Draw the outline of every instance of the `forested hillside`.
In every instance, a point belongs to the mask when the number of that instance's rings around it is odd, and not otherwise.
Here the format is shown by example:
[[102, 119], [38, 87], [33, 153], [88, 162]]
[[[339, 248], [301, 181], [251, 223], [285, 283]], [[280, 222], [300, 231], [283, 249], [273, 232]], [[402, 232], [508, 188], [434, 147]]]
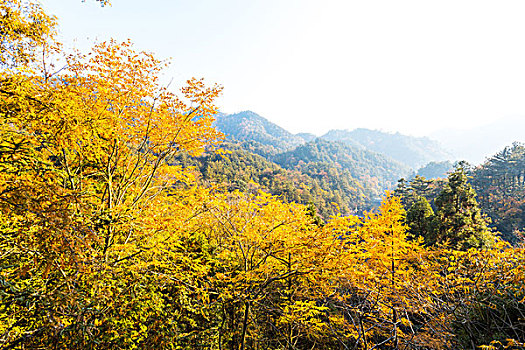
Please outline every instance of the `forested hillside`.
[[364, 188], [347, 170], [334, 167], [331, 163], [312, 163], [299, 168], [286, 169], [275, 163], [270, 161], [263, 157], [247, 151], [237, 144], [225, 143], [220, 146], [227, 151], [222, 153], [208, 152], [198, 157], [191, 157], [186, 154], [178, 155], [174, 160], [175, 164], [181, 164], [184, 168], [193, 167], [199, 177], [206, 183], [221, 184], [230, 191], [236, 190], [247, 191], [262, 190], [277, 196], [281, 199], [288, 202], [295, 202], [310, 206], [319, 215], [325, 220], [338, 214], [349, 215], [371, 209], [371, 198], [377, 195], [377, 188], [369, 186]]
[[523, 240], [525, 232], [525, 146], [519, 143], [515, 143], [490, 158], [480, 166], [474, 169], [472, 173], [472, 184], [478, 195], [483, 210], [492, 220], [492, 224], [495, 229], [503, 234], [505, 238], [513, 242]]
[[[489, 218], [487, 225], [500, 234], [506, 240], [514, 244], [523, 243], [525, 227], [525, 147], [519, 143], [515, 143], [492, 157], [488, 158], [486, 162], [476, 167], [472, 167], [463, 162], [462, 168], [465, 174], [465, 179], [472, 188], [469, 196], [476, 200], [482, 213]], [[408, 182], [403, 180], [398, 185], [395, 193], [402, 197], [405, 207], [409, 212], [412, 205], [419, 199], [424, 198], [429, 204], [433, 211], [437, 210], [435, 201], [447, 182], [442, 179], [427, 179], [423, 176], [417, 176]]]
[[273, 157], [276, 163], [286, 168], [302, 170], [313, 164], [325, 164], [330, 167], [337, 168], [350, 172], [351, 176], [363, 184], [363, 186], [374, 189], [377, 196], [381, 195], [385, 189], [392, 189], [399, 178], [407, 176], [411, 174], [411, 170], [406, 166], [391, 160], [379, 154], [362, 149], [356, 148], [342, 143], [326, 141], [321, 139], [316, 139], [315, 141], [299, 146], [292, 150], [278, 154]]
[[[214, 125], [227, 136], [228, 143], [223, 146], [233, 151], [219, 159], [201, 158], [194, 160], [204, 179], [220, 182], [231, 179], [232, 183], [254, 181], [270, 193], [284, 196], [281, 198], [305, 204], [314, 204], [318, 213], [326, 219], [337, 212], [336, 207], [344, 215], [352, 213], [361, 213], [379, 204], [379, 200], [385, 190], [393, 189], [399, 178], [411, 176], [412, 172], [409, 167], [382, 155], [371, 151], [361, 146], [354, 147], [340, 142], [325, 141], [310, 134], [302, 134], [294, 135], [254, 113], [247, 111], [236, 114], [220, 115]], [[269, 180], [268, 168], [278, 169], [279, 176]], [[212, 161], [214, 169], [211, 173], [205, 170]], [[298, 179], [303, 179], [302, 185], [298, 186]], [[210, 153], [207, 157], [217, 158]], [[263, 156], [264, 160], [253, 155]]]
[[[399, 198], [386, 194], [377, 210], [357, 215], [339, 215], [321, 223], [310, 208], [257, 190], [262, 186], [274, 190], [290, 179], [299, 196], [304, 175], [295, 173], [289, 160], [295, 156], [299, 165], [322, 177], [334, 169], [333, 181], [343, 181], [340, 173], [362, 176], [353, 163], [358, 159], [371, 168], [371, 183], [388, 180], [398, 168], [379, 156], [321, 140], [297, 148], [281, 159], [286, 171], [234, 145], [229, 152], [210, 153], [223, 138], [213, 125], [222, 88], [192, 77], [177, 94], [161, 85], [165, 64], [150, 53], [138, 51], [130, 41], [97, 43], [87, 54], [65, 51], [55, 40], [56, 20], [48, 16], [37, 2], [0, 0], [0, 327], [0, 349], [86, 349], [93, 350], [126, 349], [294, 350], [373, 349], [524, 349], [523, 316], [525, 312], [525, 250], [500, 241], [480, 213], [464, 167], [458, 168], [436, 187], [435, 214], [420, 196], [407, 196], [412, 191], [404, 181], [403, 203], [420, 203], [405, 212]], [[496, 158], [490, 171], [507, 173], [490, 184], [499, 186], [523, 186], [522, 147], [518, 145]], [[415, 178], [410, 187], [426, 186], [426, 180]], [[517, 166], [499, 168], [500, 161]]]
[[366, 150], [353, 148], [345, 144], [317, 139], [286, 152], [274, 153], [275, 149], [270, 150], [264, 145], [255, 141], [247, 141], [240, 143], [225, 143], [220, 146], [228, 151], [220, 154], [209, 152], [199, 157], [178, 156], [174, 161], [186, 167], [193, 166], [202, 179], [214, 183], [224, 183], [228, 189], [247, 189], [250, 182], [254, 182], [263, 190], [278, 196], [285, 200], [314, 206], [317, 213], [325, 220], [338, 213], [345, 215], [361, 213], [378, 205], [385, 189], [393, 189], [398, 178], [410, 176], [411, 172], [409, 168], [375, 153]]
[[246, 111], [234, 114], [219, 114], [214, 123], [215, 127], [227, 136], [230, 140], [245, 141], [254, 141], [266, 146], [269, 152], [277, 152], [287, 150], [305, 142], [302, 137], [292, 134], [282, 128], [253, 112], [249, 111]]

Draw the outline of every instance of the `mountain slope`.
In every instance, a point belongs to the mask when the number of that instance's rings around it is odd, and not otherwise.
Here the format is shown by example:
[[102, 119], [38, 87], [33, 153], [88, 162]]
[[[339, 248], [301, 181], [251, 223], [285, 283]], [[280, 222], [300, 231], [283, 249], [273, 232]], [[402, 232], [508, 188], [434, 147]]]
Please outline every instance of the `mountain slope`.
[[236, 114], [222, 114], [218, 115], [215, 122], [215, 126], [231, 140], [242, 141], [255, 141], [263, 145], [267, 146], [267, 152], [274, 153], [290, 149], [306, 142], [302, 137], [293, 134], [253, 112], [249, 111], [244, 111]]
[[[344, 142], [333, 142], [328, 140], [317, 138], [312, 134], [303, 133], [294, 135], [257, 114], [249, 111], [239, 113], [228, 115], [223, 114], [218, 116], [215, 124], [220, 131], [226, 134], [228, 139], [246, 151], [263, 156], [267, 160], [273, 162], [286, 169], [296, 171], [323, 182], [321, 188], [328, 189], [329, 185], [335, 186], [335, 190], [349, 196], [350, 188], [360, 193], [365, 193], [369, 198], [380, 196], [384, 190], [393, 188], [399, 178], [409, 176], [412, 172], [408, 166], [371, 150], [366, 146], [355, 140], [354, 137], [359, 138], [360, 130], [352, 132], [337, 130], [332, 131], [323, 137]], [[336, 185], [335, 174], [348, 177], [343, 182]], [[354, 199], [361, 195], [353, 194]], [[372, 144], [375, 142], [366, 142], [362, 143]], [[378, 140], [379, 135], [374, 134]]]
[[309, 133], [299, 133], [295, 135], [301, 138], [306, 142], [310, 142], [316, 139], [317, 137], [316, 135]]
[[481, 165], [475, 168], [472, 173], [472, 183], [478, 195], [478, 200], [484, 212], [491, 217], [493, 226], [497, 231], [501, 232], [505, 239], [514, 243], [524, 237], [525, 231], [525, 144], [515, 143], [511, 146], [507, 147], [495, 155], [489, 158]]
[[356, 212], [370, 209], [369, 199], [373, 195], [372, 191], [361, 186], [357, 180], [352, 177], [349, 171], [335, 168], [331, 165], [315, 166], [310, 165], [301, 170], [297, 169], [285, 169], [273, 162], [259, 155], [251, 153], [238, 144], [224, 143], [221, 147], [229, 151], [221, 154], [209, 152], [197, 157], [191, 157], [186, 154], [180, 154], [173, 160], [173, 164], [179, 164], [186, 168], [192, 168], [199, 178], [208, 183], [222, 184], [229, 190], [240, 190], [244, 191], [258, 189], [279, 196], [284, 200], [314, 206], [320, 216], [326, 219], [339, 213], [344, 215], [355, 214]]
[[407, 166], [397, 162], [377, 153], [355, 147], [339, 142], [333, 142], [321, 139], [316, 139], [315, 141], [299, 146], [292, 150], [275, 155], [273, 159], [276, 163], [288, 169], [298, 169], [302, 170], [306, 169], [308, 165], [315, 164], [324, 164], [337, 169], [346, 170], [365, 187], [371, 189], [376, 195], [380, 195], [384, 190], [393, 188], [399, 178], [409, 176], [412, 172]]
[[449, 152], [443, 149], [438, 142], [425, 137], [414, 137], [405, 135], [398, 133], [392, 134], [379, 131], [360, 128], [352, 131], [338, 130], [333, 130], [322, 136], [323, 139], [334, 141], [340, 141], [355, 147], [361, 147], [382, 154], [416, 169], [432, 161], [442, 161], [454, 159], [454, 156]]

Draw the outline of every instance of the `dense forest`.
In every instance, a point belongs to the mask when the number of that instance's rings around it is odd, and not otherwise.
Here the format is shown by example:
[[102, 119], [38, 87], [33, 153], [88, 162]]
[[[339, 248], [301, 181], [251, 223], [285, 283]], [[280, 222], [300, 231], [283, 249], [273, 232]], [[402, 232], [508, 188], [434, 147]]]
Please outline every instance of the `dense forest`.
[[[241, 178], [245, 182], [251, 180], [263, 185], [264, 189], [287, 200], [309, 205], [313, 204], [318, 214], [326, 220], [338, 212], [344, 215], [360, 213], [377, 206], [380, 202], [380, 198], [386, 189], [393, 189], [399, 178], [412, 176], [413, 171], [408, 165], [398, 162], [386, 155], [375, 152], [359, 144], [351, 145], [346, 140], [334, 141], [308, 134], [300, 134], [294, 135], [253, 112], [247, 111], [229, 115], [219, 114], [213, 125], [224, 134], [228, 141], [220, 146], [231, 151], [218, 157], [209, 154], [205, 157], [195, 158], [188, 163], [188, 158], [184, 158], [186, 165], [197, 162], [201, 163], [198, 167], [204, 179], [219, 182], [228, 179], [233, 184], [237, 182], [236, 178]], [[279, 185], [282, 179], [274, 183], [274, 179], [261, 179], [254, 172], [261, 174], [270, 168], [284, 169], [280, 173], [286, 173], [285, 186]], [[211, 173], [203, 170], [209, 166], [209, 156], [213, 157], [215, 170]], [[302, 183], [298, 188], [290, 185], [296, 186], [298, 177], [302, 179]], [[239, 165], [247, 165], [250, 170], [239, 169]]]
[[492, 220], [492, 224], [495, 230], [501, 232], [506, 239], [512, 242], [516, 242], [523, 241], [525, 230], [525, 144], [515, 143], [487, 160], [486, 162], [472, 170], [472, 184], [478, 195], [478, 200], [482, 205], [482, 209]]
[[372, 204], [370, 199], [373, 195], [377, 196], [377, 187], [364, 187], [352, 176], [348, 170], [335, 168], [331, 164], [318, 162], [304, 163], [300, 169], [286, 168], [259, 155], [249, 152], [239, 145], [224, 143], [220, 146], [226, 152], [206, 152], [198, 157], [191, 157], [185, 153], [175, 156], [172, 164], [181, 165], [190, 172], [194, 172], [201, 182], [222, 185], [229, 191], [237, 190], [246, 191], [262, 190], [277, 196], [283, 201], [300, 203], [309, 206], [315, 215], [326, 220], [339, 214], [349, 215], [371, 208]]
[[[292, 149], [270, 151], [271, 160], [247, 152], [246, 144], [217, 148], [224, 136], [214, 126], [221, 86], [208, 86], [202, 79], [190, 79], [177, 95], [159, 84], [165, 63], [149, 53], [136, 50], [131, 42], [102, 42], [86, 53], [65, 52], [56, 40], [56, 19], [47, 15], [38, 3], [19, 0], [0, 0], [0, 349], [417, 349], [524, 349], [525, 251], [506, 242], [492, 229], [480, 203], [488, 195], [493, 224], [516, 233], [523, 231], [523, 145], [515, 144], [476, 169], [461, 163], [444, 179], [431, 181], [420, 177], [400, 182], [396, 194], [383, 195], [377, 209], [354, 215], [327, 210], [333, 216], [320, 221], [311, 206], [299, 203], [326, 197], [315, 195], [339, 183], [339, 193], [353, 193], [358, 203], [371, 183], [392, 182], [396, 165], [375, 154], [373, 160], [385, 165], [378, 169], [369, 162], [372, 156], [343, 144], [305, 138]], [[265, 145], [250, 143], [262, 153]], [[320, 188], [308, 197], [309, 186]]]
[[447, 181], [442, 178], [428, 179], [422, 176], [417, 176], [409, 181], [401, 179], [395, 192], [402, 200], [405, 208], [408, 212], [412, 210], [420, 210], [424, 207], [427, 212], [424, 216], [433, 217], [434, 213], [438, 208], [438, 198], [440, 194], [452, 180], [451, 177], [459, 176], [457, 172], [461, 172], [461, 187], [465, 190], [456, 196], [463, 198], [468, 197], [472, 203], [472, 207], [479, 207], [480, 214], [485, 216], [486, 225], [499, 234], [501, 238], [515, 245], [523, 243], [523, 235], [525, 231], [525, 185], [524, 181], [525, 171], [525, 146], [520, 143], [515, 143], [497, 154], [489, 158], [481, 165], [474, 167], [467, 163], [459, 163], [455, 171], [449, 172]]

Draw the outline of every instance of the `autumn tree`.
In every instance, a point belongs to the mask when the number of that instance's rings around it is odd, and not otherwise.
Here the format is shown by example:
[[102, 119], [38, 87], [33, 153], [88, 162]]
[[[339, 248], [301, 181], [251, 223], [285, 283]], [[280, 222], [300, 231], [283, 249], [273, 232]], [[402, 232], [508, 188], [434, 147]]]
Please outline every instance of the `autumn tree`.
[[[229, 349], [275, 348], [294, 349], [307, 339], [314, 339], [321, 336], [326, 327], [321, 321], [324, 309], [317, 306], [315, 288], [323, 284], [319, 275], [320, 268], [330, 264], [330, 248], [337, 242], [333, 235], [320, 231], [305, 206], [284, 203], [277, 198], [264, 193], [250, 194], [236, 192], [223, 195], [224, 200], [217, 200], [209, 205], [210, 226], [201, 226], [214, 243], [221, 271], [214, 278], [216, 301], [221, 307], [217, 346]], [[222, 196], [217, 194], [216, 200]]]
[[[202, 80], [191, 79], [182, 91], [181, 99], [159, 85], [159, 75], [165, 64], [148, 53], [135, 51], [129, 42], [118, 44], [114, 42], [98, 44], [89, 55], [65, 55], [66, 67], [59, 72], [49, 72], [49, 51], [43, 50], [46, 35], [53, 32], [53, 22], [37, 5], [3, 1], [2, 63], [8, 67], [1, 73], [0, 86], [1, 141], [0, 148], [0, 231], [2, 293], [0, 341], [5, 348], [48, 346], [86, 348], [94, 347], [103, 348], [144, 346], [154, 340], [159, 346], [179, 328], [164, 325], [166, 313], [175, 301], [161, 297], [174, 283], [192, 285], [193, 277], [206, 272], [182, 258], [189, 247], [180, 250], [181, 241], [192, 241], [185, 231], [203, 203], [199, 190], [192, 189], [192, 178], [178, 167], [169, 166], [165, 160], [182, 151], [197, 154], [220, 136], [211, 126], [213, 116], [217, 111], [212, 102], [220, 92], [220, 87], [206, 87]], [[44, 62], [36, 61], [33, 52], [39, 49], [44, 53]], [[182, 204], [174, 203], [174, 198], [182, 198]], [[199, 294], [199, 287], [191, 292]]]
[[55, 33], [55, 18], [46, 14], [43, 10], [40, 5], [34, 2], [28, 2], [21, 0], [4, 0], [0, 2], [0, 68], [12, 67], [29, 63], [35, 59], [35, 54], [52, 39]]

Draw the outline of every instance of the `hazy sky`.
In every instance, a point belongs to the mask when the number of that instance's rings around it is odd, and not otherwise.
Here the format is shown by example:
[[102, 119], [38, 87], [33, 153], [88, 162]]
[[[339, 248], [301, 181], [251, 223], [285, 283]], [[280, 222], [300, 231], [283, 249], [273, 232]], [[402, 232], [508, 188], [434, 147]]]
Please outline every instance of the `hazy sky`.
[[173, 57], [173, 62], [167, 74], [179, 83], [193, 76], [205, 78], [207, 82], [223, 84], [225, 91], [218, 103], [222, 111], [230, 113], [249, 109], [293, 132], [311, 132], [319, 135], [333, 128], [346, 129], [364, 127], [422, 135], [437, 129], [484, 124], [509, 116], [525, 116], [525, 1], [397, 0], [316, 0], [112, 0], [112, 6], [101, 8], [93, 0], [42, 0], [44, 7], [58, 17], [61, 37], [68, 45], [86, 49], [95, 41], [101, 41], [112, 37], [121, 40], [131, 38], [138, 49], [152, 51], [162, 58]]

